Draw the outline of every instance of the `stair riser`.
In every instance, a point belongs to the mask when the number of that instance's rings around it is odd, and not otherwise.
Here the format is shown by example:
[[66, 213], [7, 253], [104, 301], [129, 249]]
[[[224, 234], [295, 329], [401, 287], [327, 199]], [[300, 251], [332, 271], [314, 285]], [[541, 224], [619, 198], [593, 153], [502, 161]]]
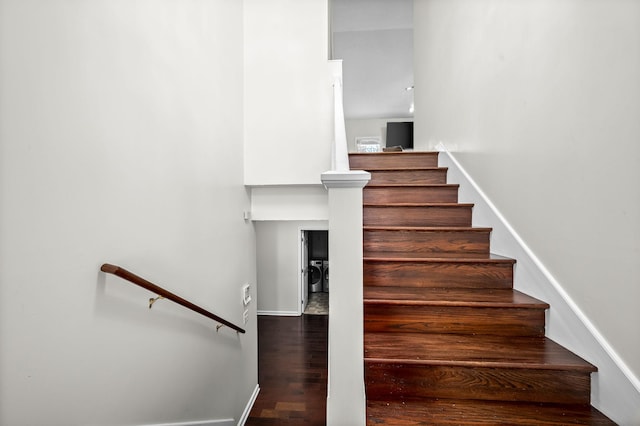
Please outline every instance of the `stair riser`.
[[594, 408], [582, 405], [552, 404], [541, 405], [536, 403], [491, 401], [473, 401], [442, 399], [432, 399], [419, 401], [367, 401], [367, 425], [373, 426], [396, 425], [476, 425], [497, 426], [495, 425], [557, 426], [570, 424], [596, 426], [611, 426], [615, 424]]
[[438, 152], [415, 152], [413, 153], [401, 153], [397, 154], [393, 153], [375, 154], [350, 154], [349, 157], [350, 168], [353, 170], [367, 170], [370, 168], [392, 168], [415, 167], [438, 167]]
[[422, 262], [372, 261], [364, 260], [364, 285], [383, 286], [422, 287], [445, 288], [449, 287], [468, 288], [513, 288], [513, 263], [506, 263], [480, 262], [476, 263], [440, 262]]
[[443, 306], [418, 306], [371, 304], [364, 304], [365, 332], [406, 332], [429, 333], [466, 334], [486, 334], [508, 336], [544, 336], [545, 328], [545, 318], [544, 309], [518, 308], [490, 308]]
[[379, 204], [386, 203], [458, 203], [458, 186], [447, 186], [432, 186], [404, 187], [366, 186], [363, 191], [363, 202]]
[[472, 206], [457, 206], [444, 207], [436, 206], [379, 206], [365, 206], [363, 210], [363, 222], [365, 226], [422, 226], [426, 227], [443, 226], [453, 226], [470, 227], [472, 220]]
[[447, 172], [447, 168], [440, 168], [442, 169], [422, 170], [396, 170], [372, 171], [369, 185], [378, 184], [446, 184]]
[[363, 245], [365, 257], [378, 253], [418, 254], [430, 255], [435, 257], [439, 253], [479, 254], [488, 256], [490, 231], [469, 231], [465, 230], [445, 231], [434, 230], [430, 231], [402, 230], [364, 230]]
[[435, 365], [414, 365], [365, 362], [365, 377], [367, 397], [371, 400], [396, 400], [408, 398], [441, 398], [541, 402], [576, 404], [590, 404], [590, 375], [584, 372], [511, 368], [462, 367]]

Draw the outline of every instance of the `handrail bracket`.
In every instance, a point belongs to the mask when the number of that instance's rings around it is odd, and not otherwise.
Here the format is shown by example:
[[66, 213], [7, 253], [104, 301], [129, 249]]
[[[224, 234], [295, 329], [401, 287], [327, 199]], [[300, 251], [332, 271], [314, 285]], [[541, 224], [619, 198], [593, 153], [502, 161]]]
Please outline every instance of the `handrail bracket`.
[[154, 298], [149, 298], [149, 309], [151, 309], [153, 305], [156, 301], [160, 299], [164, 299], [164, 297], [162, 296], [158, 296]]

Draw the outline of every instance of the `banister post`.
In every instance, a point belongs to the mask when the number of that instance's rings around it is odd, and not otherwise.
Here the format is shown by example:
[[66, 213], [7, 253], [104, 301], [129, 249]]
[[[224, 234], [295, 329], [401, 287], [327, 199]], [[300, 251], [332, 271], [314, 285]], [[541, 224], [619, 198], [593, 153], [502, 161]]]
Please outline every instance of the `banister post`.
[[329, 215], [329, 254], [331, 261], [331, 286], [329, 294], [329, 330], [327, 420], [327, 426], [351, 426], [366, 425], [366, 401], [364, 383], [363, 338], [363, 300], [362, 189], [370, 179], [370, 173], [363, 171], [330, 171], [322, 174], [322, 181], [328, 191]]

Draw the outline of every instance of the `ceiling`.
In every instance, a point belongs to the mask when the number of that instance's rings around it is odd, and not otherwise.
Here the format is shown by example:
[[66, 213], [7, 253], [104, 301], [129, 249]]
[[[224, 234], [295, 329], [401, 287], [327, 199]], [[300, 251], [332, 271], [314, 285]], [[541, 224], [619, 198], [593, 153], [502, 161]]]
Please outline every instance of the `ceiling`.
[[387, 118], [406, 118], [414, 116], [410, 111], [413, 101], [413, 92], [405, 89], [413, 86], [413, 0], [331, 0], [332, 59], [343, 59], [343, 71], [345, 115], [346, 119]]

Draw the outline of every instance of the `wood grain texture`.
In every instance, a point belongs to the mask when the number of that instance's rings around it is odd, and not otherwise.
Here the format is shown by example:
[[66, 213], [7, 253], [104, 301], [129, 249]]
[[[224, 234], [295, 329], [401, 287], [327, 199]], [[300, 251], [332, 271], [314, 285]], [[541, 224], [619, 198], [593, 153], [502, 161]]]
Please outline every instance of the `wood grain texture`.
[[454, 203], [458, 202], [458, 185], [451, 184], [437, 185], [419, 185], [405, 186], [383, 185], [373, 185], [369, 184], [363, 190], [363, 202], [380, 204], [387, 203]]
[[594, 366], [546, 337], [521, 337], [477, 334], [472, 335], [398, 333], [366, 333], [364, 338], [366, 359], [379, 362], [419, 364], [423, 363], [485, 367], [505, 367], [558, 370], [563, 369], [592, 372], [597, 370]]
[[403, 286], [426, 287], [475, 288], [511, 288], [513, 281], [513, 266], [516, 262], [511, 259], [491, 259], [487, 257], [483, 259], [457, 258], [440, 258], [436, 259], [422, 258], [407, 258], [369, 257], [364, 259], [363, 269], [365, 286]]
[[594, 366], [544, 336], [546, 303], [513, 290], [514, 260], [490, 255], [490, 228], [472, 228], [471, 206], [458, 203], [458, 186], [428, 181], [412, 169], [419, 168], [416, 156], [397, 153], [393, 156], [352, 156], [351, 160], [362, 169], [373, 171], [374, 179], [364, 190], [363, 217], [364, 326], [365, 376], [368, 404], [368, 424], [492, 424], [614, 424], [590, 406], [590, 374], [597, 370]]
[[417, 168], [397, 170], [371, 170], [371, 179], [369, 183], [371, 185], [407, 183], [412, 184], [445, 184], [446, 182], [448, 169], [432, 167], [433, 168]]
[[366, 226], [378, 225], [376, 226], [390, 226], [451, 227], [455, 226], [466, 227], [471, 227], [473, 204], [460, 204], [456, 203], [448, 204], [444, 203], [440, 204], [407, 204], [387, 204], [383, 205], [369, 204], [365, 204], [363, 208], [363, 224]]
[[353, 153], [349, 154], [349, 161], [351, 170], [365, 170], [388, 169], [392, 168], [399, 169], [422, 167], [438, 167], [438, 152], [404, 152], [394, 153]]
[[511, 289], [498, 290], [474, 289], [433, 289], [393, 287], [366, 287], [364, 291], [365, 332], [406, 332], [467, 334], [476, 333], [509, 336], [543, 336], [545, 331], [545, 312], [547, 304]]
[[252, 426], [281, 425], [325, 425], [326, 417], [328, 315], [304, 315], [296, 317], [258, 316], [258, 380], [260, 391], [245, 425]]
[[552, 404], [494, 401], [480, 401], [453, 399], [426, 399], [419, 401], [406, 400], [402, 401], [369, 401], [367, 407], [367, 425], [425, 426], [454, 425], [492, 425], [549, 426], [583, 425], [600, 426], [607, 426], [615, 424], [592, 406], [584, 405]]
[[424, 228], [377, 227], [366, 226], [363, 231], [363, 246], [365, 257], [377, 253], [396, 253], [400, 256], [404, 253], [418, 253], [437, 257], [439, 253], [454, 253], [479, 254], [489, 256], [489, 239], [491, 230], [487, 228], [465, 228], [461, 227], [449, 228], [442, 227]]
[[374, 304], [365, 303], [364, 309], [365, 319], [365, 332], [401, 332], [466, 334], [473, 333], [492, 334], [508, 336], [543, 336], [545, 331], [545, 314], [543, 309], [538, 310], [522, 308], [504, 308], [449, 306], [381, 304]]
[[425, 364], [396, 364], [365, 361], [365, 379], [367, 396], [372, 400], [400, 400], [410, 398], [451, 398], [475, 400], [487, 400], [541, 402], [569, 404], [588, 404], [590, 400], [590, 376], [588, 372], [507, 367], [495, 368], [474, 366], [470, 367], [451, 365]]
[[492, 307], [508, 308], [515, 307], [535, 309], [545, 309], [550, 308], [548, 304], [516, 290], [511, 289], [457, 288], [430, 288], [402, 287], [396, 286], [392, 287], [380, 286], [376, 287], [366, 286], [364, 290], [364, 303], [382, 303], [386, 304], [415, 305], [419, 306], [426, 304], [436, 306]]

